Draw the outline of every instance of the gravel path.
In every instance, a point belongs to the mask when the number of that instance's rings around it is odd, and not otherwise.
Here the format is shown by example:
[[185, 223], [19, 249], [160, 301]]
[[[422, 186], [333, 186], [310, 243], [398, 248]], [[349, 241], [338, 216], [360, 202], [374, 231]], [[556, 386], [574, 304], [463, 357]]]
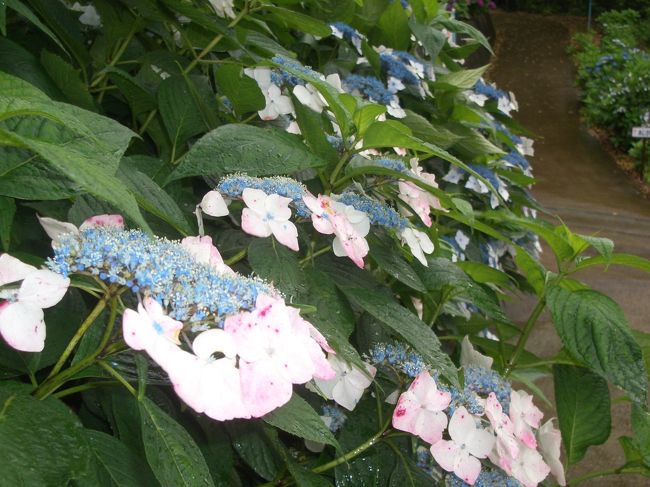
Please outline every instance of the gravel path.
[[[490, 76], [501, 88], [514, 91], [521, 107], [516, 119], [534, 134], [536, 154], [532, 161], [537, 182], [532, 191], [538, 200], [551, 214], [559, 216], [573, 230], [583, 234], [604, 236], [616, 241], [616, 251], [630, 253], [650, 258], [650, 202], [639, 195], [632, 184], [580, 121], [578, 95], [574, 86], [574, 70], [572, 62], [566, 51], [570, 38], [570, 27], [576, 20], [527, 14], [509, 14], [498, 12], [493, 17], [500, 45]], [[594, 288], [612, 297], [621, 305], [633, 327], [650, 333], [650, 275], [617, 266], [605, 272], [596, 269], [587, 271], [576, 276]], [[604, 445], [590, 448], [584, 460], [569, 472], [568, 479], [590, 472], [621, 465], [625, 460], [616, 438], [630, 433], [629, 406], [617, 403], [613, 410], [613, 430], [611, 439]], [[561, 347], [548, 316], [544, 316], [529, 342], [530, 348], [543, 357], [552, 357]], [[631, 487], [650, 486], [650, 478], [628, 475], [590, 480], [579, 485], [599, 487]], [[534, 300], [516, 296], [508, 307], [511, 315], [518, 322], [524, 322], [534, 305]], [[553, 258], [547, 249], [542, 259], [547, 268], [554, 269]], [[552, 398], [552, 381], [541, 381], [542, 389]], [[621, 394], [612, 389], [613, 398]]]

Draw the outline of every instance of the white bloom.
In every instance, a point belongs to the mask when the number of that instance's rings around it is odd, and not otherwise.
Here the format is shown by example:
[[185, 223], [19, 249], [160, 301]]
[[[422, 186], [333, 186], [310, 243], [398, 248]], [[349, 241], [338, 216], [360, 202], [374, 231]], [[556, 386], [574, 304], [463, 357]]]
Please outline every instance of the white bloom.
[[521, 136], [520, 138], [522, 142], [516, 146], [520, 153], [525, 156], [534, 156], [535, 153], [534, 148], [534, 140], [526, 137]]
[[206, 214], [215, 217], [227, 216], [229, 212], [226, 202], [220, 192], [213, 190], [207, 193], [199, 204], [199, 208]]
[[312, 84], [308, 83], [305, 85], [296, 85], [293, 89], [293, 93], [303, 105], [307, 106], [314, 111], [320, 113], [327, 104], [322, 98], [322, 97], [316, 88]]
[[96, 9], [93, 5], [82, 5], [78, 2], [75, 2], [70, 9], [78, 12], [82, 12], [82, 15], [79, 16], [79, 22], [90, 27], [96, 28], [101, 26], [101, 18]]
[[424, 266], [428, 266], [425, 254], [431, 254], [434, 249], [434, 244], [426, 233], [413, 228], [407, 227], [402, 231], [400, 235], [402, 242], [408, 245], [414, 257]]
[[242, 198], [247, 206], [242, 213], [241, 227], [246, 233], [260, 237], [267, 237], [273, 234], [279, 242], [293, 250], [298, 252], [298, 232], [295, 224], [290, 221], [291, 211], [288, 205], [292, 199], [275, 194], [268, 195], [262, 190], [247, 188], [242, 191]]
[[266, 104], [265, 109], [258, 111], [259, 116], [264, 120], [273, 120], [282, 115], [287, 115], [293, 113], [294, 109], [291, 100], [288, 96], [282, 95], [280, 88], [272, 83], [266, 90], [263, 90], [263, 94], [265, 98]]
[[482, 367], [490, 370], [493, 363], [493, 359], [482, 354], [475, 350], [470, 341], [468, 336], [466, 334], [461, 343], [461, 351], [460, 362], [463, 367], [474, 366]]
[[222, 17], [222, 18], [227, 16], [233, 18], [236, 16], [233, 10], [233, 0], [208, 0], [218, 16]]
[[355, 408], [365, 390], [371, 383], [377, 371], [372, 365], [365, 364], [367, 373], [341, 359], [336, 355], [330, 354], [327, 359], [331, 366], [336, 371], [336, 377], [330, 380], [325, 380], [314, 378], [315, 384], [325, 397], [334, 401], [343, 407], [351, 411]]

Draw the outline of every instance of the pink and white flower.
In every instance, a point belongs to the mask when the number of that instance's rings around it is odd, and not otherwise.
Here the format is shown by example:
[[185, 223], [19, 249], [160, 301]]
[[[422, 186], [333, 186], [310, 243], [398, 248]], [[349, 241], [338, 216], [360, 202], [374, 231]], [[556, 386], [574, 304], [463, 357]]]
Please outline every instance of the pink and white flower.
[[46, 336], [46, 332], [43, 309], [49, 308], [57, 304], [66, 293], [70, 283], [69, 279], [46, 269], [38, 269], [19, 260], [7, 254], [1, 254], [0, 259], [0, 286], [4, 286], [22, 281], [18, 288], [0, 290], [0, 298], [6, 299], [0, 305], [0, 333], [6, 342], [14, 349], [29, 352], [39, 352], [43, 350]]
[[370, 224], [368, 216], [363, 212], [356, 210], [351, 206], [340, 203], [328, 196], [321, 195], [317, 197], [307, 195], [302, 197], [306, 205], [312, 212], [312, 222], [316, 230], [323, 234], [336, 234], [332, 245], [335, 256], [342, 256], [347, 255], [358, 267], [363, 268], [364, 264], [363, 259], [369, 252], [369, 247], [365, 237], [369, 232]]
[[334, 378], [327, 380], [315, 378], [314, 382], [322, 394], [327, 398], [334, 401], [338, 404], [351, 411], [355, 408], [357, 404], [367, 387], [369, 387], [376, 373], [376, 368], [369, 364], [365, 364], [366, 374], [354, 365], [348, 363], [336, 355], [330, 354], [327, 360], [336, 374]]
[[493, 363], [493, 358], [484, 355], [475, 350], [470, 341], [468, 336], [466, 334], [461, 343], [461, 351], [460, 362], [463, 367], [473, 366], [482, 367], [490, 370]]
[[194, 258], [197, 262], [205, 264], [213, 268], [218, 272], [230, 274], [234, 274], [234, 271], [228, 266], [224, 262], [217, 248], [212, 243], [212, 238], [208, 236], [185, 237], [181, 242], [181, 244]]
[[[445, 210], [441, 205], [439, 199], [430, 193], [411, 182], [405, 181], [399, 181], [398, 185], [401, 199], [411, 207], [428, 228], [432, 225], [430, 214], [432, 208], [443, 211]], [[411, 161], [411, 170], [412, 174], [423, 182], [438, 189], [438, 185], [435, 179], [435, 175], [424, 172], [417, 162], [417, 158]], [[411, 212], [406, 209], [402, 209], [402, 213], [406, 216], [411, 216]]]
[[436, 383], [427, 371], [422, 371], [410, 385], [408, 390], [401, 395], [393, 413], [392, 424], [394, 428], [411, 433], [421, 438], [428, 443], [435, 444], [442, 440], [442, 434], [448, 423], [447, 415], [442, 411], [450, 405], [451, 396], [449, 392], [438, 390]]
[[511, 393], [511, 398], [509, 414], [514, 426], [515, 435], [519, 439], [527, 446], [533, 449], [537, 448], [537, 442], [532, 428], [539, 428], [543, 413], [533, 404], [533, 396], [522, 390], [517, 391], [513, 390]]
[[535, 487], [547, 477], [550, 471], [549, 467], [544, 461], [541, 455], [537, 450], [519, 442], [519, 447], [520, 453], [517, 459], [512, 462], [512, 466], [511, 475], [519, 481], [525, 487]]
[[239, 366], [242, 388], [242, 395], [252, 417], [260, 417], [289, 401], [292, 393], [292, 384], [302, 384], [315, 377], [321, 379], [332, 379], [336, 374], [328, 362], [320, 346], [311, 336], [312, 326], [301, 318], [296, 308], [288, 308], [281, 299], [262, 295], [257, 298], [256, 307], [252, 312], [245, 312], [226, 318], [224, 328], [234, 339], [239, 357]]
[[491, 391], [485, 403], [485, 413], [489, 420], [492, 428], [496, 435], [496, 443], [495, 448], [489, 458], [509, 474], [512, 468], [512, 462], [518, 458], [519, 454], [519, 443], [515, 437], [514, 430], [514, 426], [508, 415], [504, 414], [502, 406], [497, 399], [495, 394]]
[[554, 428], [552, 418], [538, 429], [538, 437], [540, 446], [540, 450], [543, 458], [549, 466], [551, 472], [557, 480], [558, 484], [562, 486], [566, 485], [564, 468], [560, 459], [561, 435], [559, 431]]
[[275, 194], [268, 195], [262, 190], [247, 188], [242, 191], [242, 198], [247, 206], [242, 213], [241, 225], [245, 232], [258, 237], [267, 237], [273, 234], [280, 243], [295, 251], [299, 250], [298, 243], [298, 232], [296, 226], [290, 221], [291, 213], [289, 206], [291, 199]]
[[90, 217], [83, 221], [81, 225], [77, 228], [74, 224], [67, 222], [62, 222], [52, 218], [46, 217], [41, 217], [37, 215], [39, 222], [47, 234], [52, 240], [53, 245], [57, 242], [62, 235], [71, 233], [77, 235], [79, 232], [92, 227], [107, 227], [124, 228], [124, 219], [122, 215], [116, 214], [104, 214]]
[[[168, 374], [176, 392], [182, 400], [199, 413], [203, 413], [212, 418], [220, 421], [238, 418], [251, 418], [242, 395], [240, 371], [236, 368], [236, 347], [234, 339], [222, 329], [211, 329], [201, 333], [193, 341], [193, 354], [178, 349], [169, 354], [162, 365]], [[221, 358], [213, 358], [216, 353], [222, 354]]]
[[452, 472], [463, 481], [470, 485], [474, 484], [481, 471], [481, 463], [479, 459], [486, 458], [494, 446], [495, 438], [493, 434], [477, 425], [477, 419], [462, 406], [456, 409], [449, 423], [449, 433], [451, 440], [441, 440], [431, 446], [431, 452], [435, 460], [444, 470]]
[[266, 121], [275, 120], [278, 116], [291, 114], [295, 111], [291, 99], [287, 96], [282, 94], [280, 87], [272, 83], [268, 88], [262, 90], [266, 103], [265, 108], [257, 112], [261, 119]]

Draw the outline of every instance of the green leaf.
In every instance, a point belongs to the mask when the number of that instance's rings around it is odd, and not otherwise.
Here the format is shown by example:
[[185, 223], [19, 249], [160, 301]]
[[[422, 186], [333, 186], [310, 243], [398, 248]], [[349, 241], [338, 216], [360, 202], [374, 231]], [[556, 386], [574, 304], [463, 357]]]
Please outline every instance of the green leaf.
[[634, 434], [633, 442], [642, 458], [642, 460], [646, 467], [650, 468], [650, 413], [638, 405], [633, 405], [631, 418], [632, 424], [632, 430]]
[[0, 385], [0, 447], [3, 457], [0, 467], [0, 474], [3, 484], [10, 486], [60, 486], [67, 485], [69, 480], [80, 477], [87, 467], [91, 453], [83, 435], [83, 427], [71, 410], [63, 403], [52, 397], [39, 401], [30, 394], [32, 388], [24, 384], [4, 381]]
[[407, 14], [400, 2], [392, 2], [384, 11], [378, 21], [377, 26], [374, 32], [373, 40], [376, 45], [382, 44], [398, 50], [407, 50], [410, 44], [410, 31]]
[[327, 139], [327, 132], [324, 125], [322, 114], [317, 113], [301, 103], [295, 96], [292, 96], [295, 112], [296, 110], [296, 119], [301, 132], [304, 137], [307, 144], [312, 150], [317, 155], [328, 161], [329, 165], [334, 165], [339, 159], [339, 155], [336, 150]]
[[606, 261], [610, 260], [613, 254], [614, 248], [614, 242], [607, 238], [591, 236], [579, 235], [580, 238], [584, 240], [601, 254]]
[[640, 347], [635, 341], [623, 312], [617, 304], [608, 297], [594, 290], [586, 289], [572, 291], [559, 287], [552, 287], [547, 294], [547, 302], [557, 331], [564, 345], [573, 357], [586, 365], [592, 370], [629, 393], [634, 400], [645, 402], [647, 390], [647, 376]]
[[173, 198], [145, 174], [133, 168], [125, 161], [120, 167], [116, 175], [126, 186], [132, 193], [140, 206], [150, 213], [160, 218], [173, 227], [180, 233], [186, 236], [192, 234], [193, 231], [181, 209]]
[[607, 265], [611, 264], [616, 265], [620, 265], [635, 268], [646, 272], [650, 272], [650, 260], [637, 256], [629, 254], [616, 253], [607, 258], [601, 255], [602, 256], [591, 257], [581, 261], [576, 265], [576, 269], [581, 269], [596, 265]]
[[272, 237], [263, 239], [259, 238], [252, 241], [249, 247], [248, 254], [248, 260], [253, 270], [262, 278], [272, 283], [280, 290], [288, 296], [293, 296], [305, 291], [306, 286], [304, 277], [298, 264], [296, 253], [279, 243]]
[[282, 460], [279, 454], [263, 431], [260, 422], [246, 421], [227, 422], [226, 425], [232, 440], [232, 446], [242, 459], [260, 476], [266, 480], [270, 481], [276, 477], [282, 467]]
[[196, 103], [185, 78], [177, 75], [172, 75], [160, 83], [157, 96], [159, 110], [170, 139], [178, 148], [191, 137], [207, 131], [210, 127], [205, 123], [201, 116], [201, 109]]
[[133, 77], [125, 71], [112, 67], [107, 67], [105, 70], [110, 80], [118, 87], [121, 94], [125, 97], [129, 104], [134, 117], [151, 111], [157, 109], [158, 105], [155, 98], [140, 81]]
[[265, 10], [269, 10], [274, 14], [274, 18], [280, 23], [303, 32], [309, 33], [321, 37], [326, 37], [331, 35], [331, 29], [327, 24], [313, 17], [291, 10], [281, 7], [269, 5], [264, 7]]
[[134, 196], [125, 189], [122, 182], [98, 165], [93, 153], [86, 153], [78, 152], [60, 143], [53, 143], [0, 130], [0, 136], [20, 146], [28, 148], [35, 152], [67, 177], [76, 182], [89, 193], [110, 203], [119, 209], [145, 230], [149, 229], [138, 208]]
[[569, 465], [579, 462], [584, 456], [589, 446], [602, 444], [609, 438], [611, 427], [610, 404], [609, 390], [606, 381], [587, 369], [565, 365], [554, 365], [553, 369], [555, 388], [555, 393], [559, 424], [562, 436], [562, 442], [565, 448]]
[[126, 445], [116, 438], [100, 431], [90, 430], [83, 430], [90, 446], [94, 467], [91, 471], [95, 474], [94, 485], [102, 487], [135, 487], [147, 485], [154, 485], [155, 479], [151, 478], [148, 469], [143, 469], [141, 465], [142, 460], [137, 457]]
[[482, 32], [467, 23], [453, 19], [448, 18], [445, 16], [441, 15], [434, 20], [434, 24], [445, 28], [451, 32], [469, 35], [473, 39], [477, 41], [491, 53], [494, 53], [489, 42]]
[[353, 288], [344, 288], [343, 292], [350, 300], [404, 339], [411, 346], [420, 353], [427, 362], [436, 368], [453, 384], [458, 384], [458, 378], [456, 368], [449, 356], [441, 350], [441, 345], [435, 333], [424, 323], [408, 310], [394, 301], [388, 301], [381, 296], [363, 289]]
[[11, 231], [16, 211], [15, 199], [2, 196], [0, 199], [0, 242], [4, 251], [8, 252], [10, 247], [11, 237]]
[[516, 251], [515, 262], [526, 278], [527, 282], [531, 285], [537, 295], [540, 296], [543, 294], [546, 282], [546, 272], [538, 260], [533, 257], [520, 247], [516, 247]]
[[168, 182], [187, 177], [201, 175], [210, 175], [219, 176], [234, 172], [243, 172], [252, 176], [265, 176], [291, 173], [309, 168], [326, 166], [326, 161], [312, 154], [300, 138], [280, 130], [269, 128], [260, 128], [247, 125], [231, 124], [219, 127], [205, 135], [195, 143], [180, 163], [178, 167], [168, 178]]
[[378, 116], [384, 114], [386, 111], [386, 106], [375, 104], [365, 104], [356, 110], [353, 115], [353, 120], [357, 130], [357, 132], [361, 138], [369, 126], [375, 122]]
[[405, 117], [399, 120], [411, 130], [413, 135], [424, 141], [429, 142], [443, 148], [447, 148], [451, 146], [456, 142], [460, 140], [464, 140], [463, 136], [459, 135], [444, 127], [438, 124], [434, 125], [422, 115], [407, 109]]
[[479, 283], [488, 284], [495, 284], [501, 286], [509, 286], [513, 283], [510, 278], [506, 273], [494, 268], [480, 262], [465, 261], [461, 261], [456, 263], [457, 266], [470, 276], [471, 279]]
[[40, 20], [31, 10], [18, 0], [5, 0], [7, 7], [11, 8], [27, 19], [31, 23], [53, 40], [64, 52], [67, 52], [64, 46], [53, 32], [44, 24]]
[[263, 420], [267, 423], [273, 426], [289, 433], [305, 439], [320, 443], [325, 443], [339, 448], [338, 443], [329, 429], [322, 420], [316, 411], [303, 399], [294, 392], [289, 402], [279, 408], [264, 416]]
[[78, 71], [58, 55], [43, 50], [40, 57], [41, 63], [50, 77], [65, 97], [65, 101], [78, 106], [87, 110], [96, 110], [95, 103], [88, 91], [88, 85], [83, 82]]
[[486, 70], [488, 66], [483, 66], [483, 67], [472, 69], [468, 69], [449, 73], [438, 77], [435, 83], [436, 86], [441, 86], [446, 85], [461, 90], [467, 90], [473, 88], [477, 81], [479, 80]]
[[409, 21], [409, 28], [418, 41], [421, 42], [425, 49], [431, 60], [435, 60], [437, 58], [440, 51], [444, 46], [447, 40], [446, 37], [442, 31], [427, 25], [421, 24], [412, 17]]
[[255, 80], [244, 74], [241, 66], [232, 64], [225, 64], [215, 69], [215, 78], [220, 91], [230, 100], [236, 113], [241, 116], [246, 113], [262, 110], [265, 106], [265, 98]]
[[142, 401], [138, 403], [141, 417], [142, 438], [148, 462], [157, 478], [163, 486], [186, 486], [190, 487], [211, 486], [212, 481], [208, 467], [200, 450], [188, 432], [149, 399], [145, 397]]
[[395, 250], [394, 246], [388, 246], [378, 238], [374, 237], [370, 239], [370, 256], [376, 263], [379, 268], [404, 284], [417, 291], [426, 292], [426, 289], [419, 276], [414, 270]]

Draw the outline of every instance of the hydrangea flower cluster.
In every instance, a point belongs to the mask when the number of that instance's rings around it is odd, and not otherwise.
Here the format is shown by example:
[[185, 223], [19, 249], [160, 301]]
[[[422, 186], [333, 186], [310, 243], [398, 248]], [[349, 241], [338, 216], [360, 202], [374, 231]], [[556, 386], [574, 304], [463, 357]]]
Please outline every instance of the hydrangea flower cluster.
[[369, 360], [376, 366], [385, 365], [389, 365], [400, 371], [410, 378], [415, 378], [427, 367], [422, 357], [411, 349], [398, 342], [393, 343], [379, 343], [374, 345], [368, 353]]
[[[492, 360], [475, 351], [467, 338], [462, 343], [461, 364], [465, 369], [465, 390], [461, 393], [437, 383], [437, 374], [432, 375], [425, 369], [420, 372], [407, 390], [400, 396], [393, 414], [392, 427], [411, 433], [431, 445], [430, 454], [441, 469], [451, 473], [447, 477], [447, 485], [490, 485], [493, 481], [501, 485], [522, 485], [526, 487], [536, 487], [551, 471], [561, 485], [565, 485], [564, 473], [559, 458], [560, 435], [550, 421], [541, 427], [542, 412], [533, 404], [532, 396], [523, 391], [515, 391], [495, 372], [487, 369]], [[463, 403], [470, 394], [476, 407], [466, 407]], [[486, 469], [483, 464], [488, 458], [493, 465]], [[426, 464], [425, 458], [421, 458], [419, 463]]]
[[[442, 179], [453, 184], [458, 184], [467, 177], [467, 180], [464, 186], [478, 194], [490, 194], [490, 207], [495, 208], [499, 206], [499, 201], [497, 197], [483, 181], [468, 173], [463, 169], [456, 166], [451, 166], [449, 170]], [[508, 201], [510, 198], [506, 183], [487, 167], [483, 165], [472, 164], [468, 164], [469, 167], [486, 180], [493, 186], [504, 200]]]
[[389, 114], [397, 118], [404, 118], [406, 114], [399, 104], [399, 100], [395, 93], [387, 88], [381, 80], [371, 76], [364, 76], [355, 74], [351, 74], [344, 79], [343, 86], [346, 90], [353, 94], [367, 98], [373, 102], [385, 105]]
[[70, 233], [62, 235], [54, 243], [54, 256], [48, 260], [49, 269], [65, 277], [72, 273], [83, 272], [89, 273], [108, 283], [129, 287], [133, 293], [146, 294], [167, 307], [172, 318], [183, 321], [213, 321], [220, 324], [224, 316], [244, 310], [253, 310], [257, 299], [261, 294], [274, 295], [275, 291], [267, 284], [260, 280], [217, 272], [212, 268], [199, 262], [179, 243], [156, 237], [152, 237], [139, 230], [125, 230], [109, 227], [96, 227], [83, 230], [78, 234]]
[[435, 76], [432, 65], [426, 64], [414, 56], [407, 52], [382, 47], [378, 49], [382, 68], [387, 76], [388, 89], [394, 93], [405, 89], [407, 85], [416, 87], [420, 95], [423, 97], [427, 94], [428, 87], [422, 81], [428, 79], [434, 80]]
[[365, 38], [361, 33], [347, 24], [343, 22], [337, 22], [330, 25], [332, 31], [332, 35], [337, 38], [346, 40], [352, 44], [360, 55], [362, 54], [362, 43]]
[[[481, 95], [497, 102], [498, 110], [509, 116], [511, 111], [515, 111], [518, 110], [518, 103], [517, 103], [513, 93], [507, 93], [504, 91], [497, 88], [492, 84], [488, 84], [481, 80], [478, 80], [473, 89], [474, 94], [481, 96]], [[477, 101], [474, 99], [470, 96], [471, 101]], [[483, 106], [483, 104], [476, 102], [481, 106]]]

